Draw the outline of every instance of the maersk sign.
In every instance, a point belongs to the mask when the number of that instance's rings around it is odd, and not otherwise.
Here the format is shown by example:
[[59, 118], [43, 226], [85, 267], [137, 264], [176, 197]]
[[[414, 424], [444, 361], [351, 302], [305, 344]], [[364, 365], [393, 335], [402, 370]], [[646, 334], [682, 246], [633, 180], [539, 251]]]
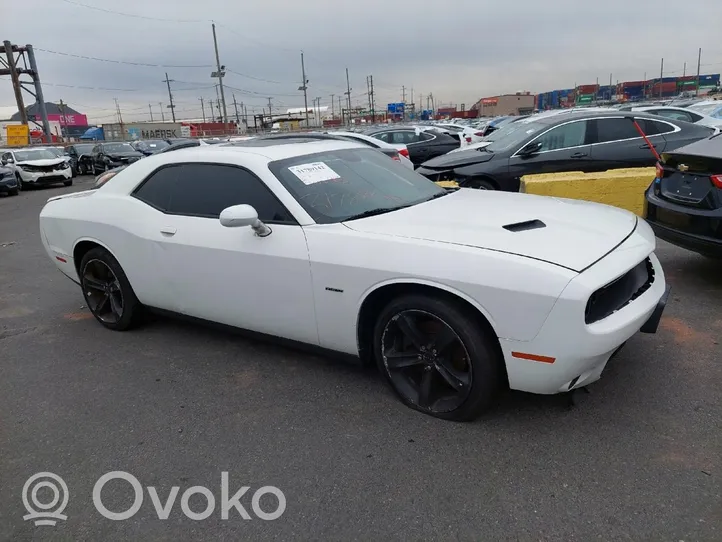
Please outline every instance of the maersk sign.
[[106, 140], [116, 141], [123, 140], [127, 141], [153, 139], [162, 139], [179, 138], [183, 137], [181, 133], [181, 123], [123, 123], [122, 127], [117, 123], [114, 124], [104, 124], [103, 128]]

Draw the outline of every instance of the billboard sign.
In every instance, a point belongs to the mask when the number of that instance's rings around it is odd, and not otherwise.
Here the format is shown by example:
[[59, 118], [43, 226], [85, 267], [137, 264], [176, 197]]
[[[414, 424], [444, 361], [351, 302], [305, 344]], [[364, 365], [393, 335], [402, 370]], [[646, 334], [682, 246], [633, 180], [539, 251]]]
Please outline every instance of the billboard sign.
[[22, 146], [28, 144], [29, 133], [29, 129], [28, 125], [18, 124], [20, 125], [10, 125], [10, 124], [6, 126], [7, 136], [7, 144], [10, 146]]
[[405, 106], [406, 105], [402, 102], [398, 103], [389, 103], [387, 106], [387, 110], [389, 114], [394, 115], [400, 115], [404, 114]]

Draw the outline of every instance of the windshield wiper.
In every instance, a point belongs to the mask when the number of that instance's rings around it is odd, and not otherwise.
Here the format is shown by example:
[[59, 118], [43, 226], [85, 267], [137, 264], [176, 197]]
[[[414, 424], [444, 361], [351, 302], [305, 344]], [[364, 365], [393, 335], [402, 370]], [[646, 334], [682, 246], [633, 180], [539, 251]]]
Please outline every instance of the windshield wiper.
[[407, 205], [403, 205], [405, 206], [393, 207], [377, 208], [368, 210], [346, 218], [344, 221], [354, 220], [378, 215], [383, 214], [401, 209], [409, 206]]

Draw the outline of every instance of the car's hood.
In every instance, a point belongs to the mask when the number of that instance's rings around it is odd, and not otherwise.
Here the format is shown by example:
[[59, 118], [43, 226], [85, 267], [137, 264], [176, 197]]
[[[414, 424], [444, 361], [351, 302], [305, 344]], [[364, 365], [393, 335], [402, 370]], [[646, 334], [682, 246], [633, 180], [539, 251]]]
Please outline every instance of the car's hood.
[[454, 149], [447, 154], [453, 153], [457, 153], [468, 150], [474, 150], [481, 149], [491, 144], [493, 142], [489, 140], [490, 141], [480, 141], [475, 143], [471, 143], [464, 147], [460, 147], [459, 149]]
[[609, 206], [582, 201], [524, 194], [468, 189], [460, 189], [441, 198], [401, 210], [372, 217], [344, 222], [346, 226], [356, 231], [462, 245], [514, 254], [555, 264], [579, 272], [585, 269], [609, 253], [633, 232], [637, 223], [637, 216], [627, 211]]
[[476, 150], [467, 150], [465, 149], [458, 152], [450, 153], [434, 158], [425, 162], [421, 165], [423, 168], [439, 170], [455, 168], [489, 161], [494, 157], [493, 153], [487, 152], [482, 149]]
[[65, 162], [65, 158], [61, 157], [58, 158], [48, 159], [30, 160], [17, 162], [17, 165], [22, 166], [22, 165], [37, 166], [50, 166], [60, 164]]

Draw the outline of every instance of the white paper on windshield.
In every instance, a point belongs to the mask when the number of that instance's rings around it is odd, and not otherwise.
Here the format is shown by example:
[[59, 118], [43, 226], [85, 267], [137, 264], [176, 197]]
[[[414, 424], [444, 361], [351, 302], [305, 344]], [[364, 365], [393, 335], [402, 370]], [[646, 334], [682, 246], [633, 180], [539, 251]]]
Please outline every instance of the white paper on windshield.
[[335, 171], [323, 162], [316, 162], [314, 163], [303, 164], [289, 167], [288, 169], [306, 185], [311, 185], [320, 182], [335, 180], [341, 178]]

